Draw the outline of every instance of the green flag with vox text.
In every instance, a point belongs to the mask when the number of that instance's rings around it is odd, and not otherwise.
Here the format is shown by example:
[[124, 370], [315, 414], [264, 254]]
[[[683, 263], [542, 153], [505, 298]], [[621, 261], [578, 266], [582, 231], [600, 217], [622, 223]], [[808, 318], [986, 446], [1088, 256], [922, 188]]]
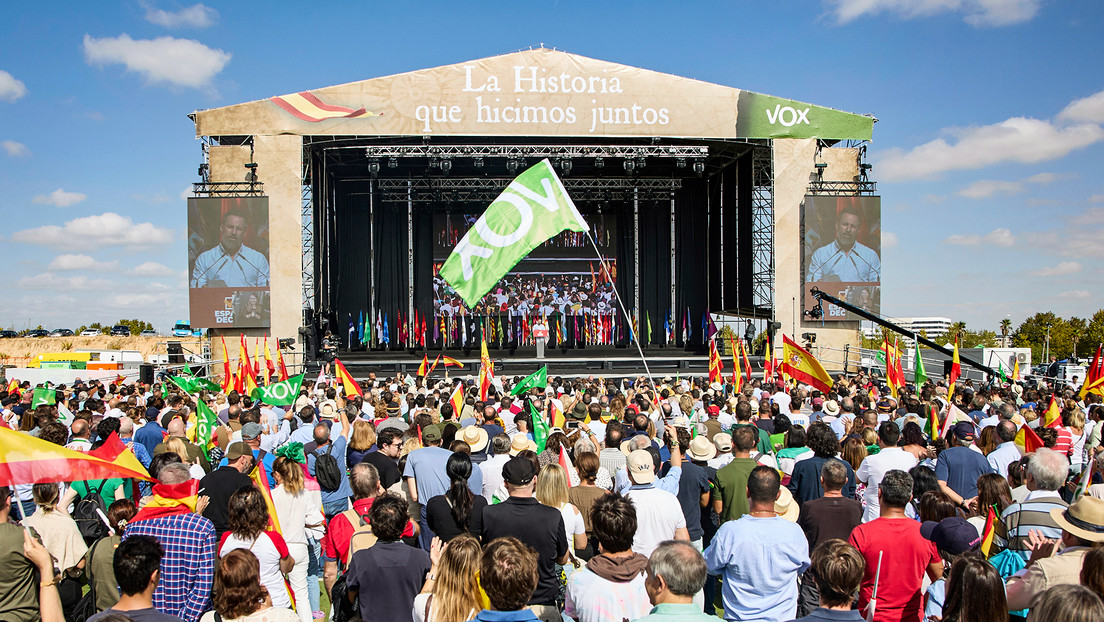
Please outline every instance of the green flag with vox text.
[[36, 387], [33, 389], [31, 407], [32, 409], [36, 408], [40, 405], [56, 405], [56, 392], [54, 389], [46, 387]]
[[252, 391], [251, 397], [270, 405], [284, 406], [293, 404], [299, 396], [305, 374], [299, 374], [299, 375], [291, 377], [284, 381], [265, 386], [259, 386]]
[[526, 392], [534, 388], [545, 388], [547, 385], [547, 366], [543, 366], [542, 368], [518, 382], [512, 389], [510, 395], [515, 396], [521, 393]]
[[213, 381], [204, 378], [184, 376], [169, 376], [169, 380], [187, 393], [192, 394], [198, 394], [201, 390], [216, 391], [222, 390], [219, 384]]
[[533, 431], [534, 440], [537, 446], [537, 453], [543, 452], [546, 447], [546, 442], [550, 432], [549, 427], [542, 414], [537, 411], [531, 402], [529, 402], [529, 408], [533, 423]]
[[218, 425], [217, 417], [214, 411], [202, 400], [197, 400], [196, 435], [196, 443], [206, 456], [214, 438], [214, 433]]
[[457, 245], [440, 270], [441, 276], [471, 308], [512, 268], [538, 246], [564, 230], [585, 232], [590, 229], [571, 200], [549, 161], [545, 159], [518, 175], [491, 204]]

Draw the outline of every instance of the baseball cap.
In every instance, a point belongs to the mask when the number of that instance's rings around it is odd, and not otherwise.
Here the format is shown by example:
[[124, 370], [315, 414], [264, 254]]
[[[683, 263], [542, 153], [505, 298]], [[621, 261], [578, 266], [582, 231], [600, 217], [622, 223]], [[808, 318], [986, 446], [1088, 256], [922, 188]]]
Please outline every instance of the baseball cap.
[[632, 481], [637, 484], [648, 484], [655, 480], [654, 462], [651, 454], [645, 450], [634, 450], [627, 456], [627, 472], [631, 477]]
[[522, 486], [531, 482], [536, 474], [535, 469], [530, 459], [514, 457], [507, 461], [502, 468], [502, 474], [504, 482], [517, 486]]
[[714, 404], [715, 405], [710, 405], [706, 407], [707, 414], [711, 415], [715, 415], [719, 414], [720, 410], [718, 406]]
[[732, 451], [732, 438], [730, 434], [725, 432], [719, 432], [713, 436], [713, 442], [719, 452], [724, 453], [728, 453]]
[[252, 455], [251, 448], [246, 443], [238, 441], [230, 444], [227, 451], [226, 457], [228, 462], [232, 462], [246, 455]]
[[422, 428], [422, 438], [424, 442], [435, 442], [442, 439], [442, 432], [441, 427], [435, 424], [431, 424]]
[[241, 431], [241, 435], [242, 439], [257, 439], [261, 434], [263, 429], [261, 425], [253, 421], [242, 426]]
[[944, 550], [952, 554], [957, 555], [967, 552], [980, 542], [977, 529], [965, 519], [960, 517], [950, 517], [938, 522], [934, 521], [925, 521], [921, 526], [921, 534], [927, 539], [935, 543], [938, 549]]
[[975, 437], [976, 434], [973, 423], [962, 421], [955, 425], [954, 432], [956, 437], [961, 440], [971, 439]]

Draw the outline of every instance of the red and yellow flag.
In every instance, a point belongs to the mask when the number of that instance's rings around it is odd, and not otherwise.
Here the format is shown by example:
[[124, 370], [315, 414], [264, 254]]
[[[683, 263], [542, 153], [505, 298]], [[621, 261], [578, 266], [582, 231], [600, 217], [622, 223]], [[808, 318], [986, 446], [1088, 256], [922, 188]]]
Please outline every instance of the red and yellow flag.
[[273, 499], [271, 495], [271, 489], [269, 480], [266, 472], [262, 464], [257, 464], [250, 475], [255, 487], [258, 489], [264, 499], [268, 514], [269, 520], [267, 530], [274, 530], [282, 535], [282, 532]]
[[1047, 409], [1044, 415], [1044, 420], [1043, 427], [1056, 428], [1062, 426], [1061, 409], [1055, 397], [1052, 395]]
[[481, 354], [480, 361], [481, 365], [479, 377], [480, 397], [481, 401], [486, 401], [488, 394], [493, 382], [494, 377], [493, 362], [489, 356], [486, 339], [483, 339], [481, 343]]
[[556, 399], [549, 399], [549, 408], [553, 427], [557, 427], [562, 430], [565, 429], [566, 419], [563, 410], [562, 402]]
[[242, 390], [245, 395], [252, 395], [253, 390], [257, 388], [257, 383], [254, 371], [254, 366], [249, 354], [245, 337], [242, 333], [240, 344], [239, 372], [241, 377]]
[[361, 388], [338, 358], [334, 362], [335, 375], [337, 380], [341, 382], [344, 388], [346, 398], [351, 400], [353, 395], [363, 397], [363, 393]]
[[447, 367], [464, 367], [463, 363], [453, 358], [446, 356], [442, 355], [440, 358], [442, 363]]
[[1098, 344], [1098, 348], [1091, 364], [1087, 371], [1085, 378], [1079, 393], [1079, 399], [1083, 400], [1090, 392], [1100, 393], [1100, 388], [1104, 383], [1104, 358], [1102, 358], [1102, 346]]
[[769, 335], [766, 340], [766, 344], [764, 362], [764, 384], [770, 382], [774, 374], [773, 344]]
[[236, 384], [233, 373], [224, 336], [220, 336], [223, 352], [223, 359], [224, 375], [222, 385], [223, 393], [228, 393], [234, 388]]
[[282, 351], [277, 344], [277, 359], [279, 370], [279, 375], [280, 381], [285, 381], [290, 377], [283, 358]]
[[709, 367], [709, 379], [710, 383], [723, 383], [723, 365], [717, 348], [715, 339], [710, 339]]
[[[27, 484], [117, 478], [131, 478], [152, 481], [148, 473], [135, 458], [131, 463], [124, 454], [111, 454], [117, 447], [112, 443], [106, 451], [101, 447], [97, 455], [70, 450], [50, 442], [6, 428], [0, 427], [0, 486], [11, 486], [17, 484]], [[133, 456], [128, 450], [126, 454]]]
[[438, 354], [435, 358], [434, 362], [430, 366], [426, 373], [426, 376], [430, 375], [434, 371], [441, 361], [442, 355]]
[[152, 489], [152, 499], [145, 504], [130, 522], [132, 523], [157, 518], [194, 512], [198, 501], [199, 480], [192, 479], [187, 481], [172, 485], [160, 483], [155, 484]]
[[997, 517], [993, 507], [988, 508], [987, 518], [980, 548], [983, 555], [988, 559], [995, 535]]
[[18, 392], [19, 388], [19, 381], [13, 377], [8, 384], [6, 389], [9, 394], [14, 392]]
[[416, 373], [418, 377], [423, 377], [427, 376], [429, 364], [427, 355], [423, 355], [423, 360], [419, 366]]
[[462, 383], [458, 383], [454, 391], [450, 397], [449, 400], [453, 407], [454, 413], [458, 420], [464, 405], [464, 396], [463, 385]]
[[1015, 443], [1022, 449], [1024, 454], [1032, 453], [1037, 449], [1043, 447], [1044, 443], [1035, 431], [1025, 424], [1019, 430], [1015, 439]]
[[748, 382], [752, 382], [752, 368], [749, 359], [745, 342], [741, 339], [740, 341], [741, 355], [743, 361], [744, 371], [744, 376]]
[[948, 402], [952, 402], [956, 383], [961, 374], [961, 370], [959, 350], [959, 340], [957, 334], [955, 337], [951, 369], [950, 373], [947, 377], [948, 385], [948, 393], [947, 398]]
[[265, 360], [264, 375], [265, 384], [267, 385], [271, 383], [271, 378], [275, 373], [276, 369], [271, 356], [267, 341], [267, 333], [264, 339], [264, 356]]
[[325, 103], [309, 91], [305, 91], [282, 96], [271, 97], [270, 100], [285, 111], [302, 120], [310, 122], [317, 122], [337, 118], [354, 118], [366, 116], [378, 116], [378, 113], [369, 112], [364, 108], [354, 109]]
[[798, 381], [810, 385], [824, 393], [828, 393], [831, 389], [834, 382], [824, 368], [814, 356], [784, 334], [783, 336], [784, 345], [783, 356], [780, 367], [782, 371]]
[[729, 337], [729, 341], [733, 366], [732, 377], [733, 391], [737, 393], [742, 389], [742, 380], [734, 336], [730, 332]]

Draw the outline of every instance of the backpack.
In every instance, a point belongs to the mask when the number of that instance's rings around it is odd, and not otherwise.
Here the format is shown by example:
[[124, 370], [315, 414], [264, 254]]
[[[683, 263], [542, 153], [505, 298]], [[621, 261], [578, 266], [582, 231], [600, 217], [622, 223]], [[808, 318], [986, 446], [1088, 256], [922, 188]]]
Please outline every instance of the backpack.
[[316, 459], [315, 466], [315, 477], [320, 487], [324, 491], [331, 492], [337, 490], [341, 484], [342, 475], [340, 466], [336, 458], [332, 455], [333, 447], [333, 443], [331, 442], [325, 453], [320, 455], [317, 450], [311, 453]]
[[86, 543], [90, 545], [97, 540], [108, 535], [109, 530], [100, 513], [106, 516], [106, 505], [100, 493], [104, 482], [97, 488], [92, 487], [87, 480], [83, 480], [88, 492], [76, 503], [72, 517], [77, 524], [79, 530]]
[[96, 605], [97, 596], [95, 586], [95, 579], [91, 569], [91, 561], [94, 557], [97, 546], [104, 540], [98, 540], [92, 544], [90, 551], [87, 556], [89, 563], [85, 569], [89, 590], [72, 606], [71, 610], [64, 612], [67, 622], [85, 622], [98, 612]]
[[357, 551], [371, 547], [379, 540], [373, 533], [371, 526], [366, 519], [354, 510], [350, 509], [342, 513], [355, 528], [350, 538], [350, 542], [348, 551], [344, 560], [344, 566], [347, 566], [353, 555]]

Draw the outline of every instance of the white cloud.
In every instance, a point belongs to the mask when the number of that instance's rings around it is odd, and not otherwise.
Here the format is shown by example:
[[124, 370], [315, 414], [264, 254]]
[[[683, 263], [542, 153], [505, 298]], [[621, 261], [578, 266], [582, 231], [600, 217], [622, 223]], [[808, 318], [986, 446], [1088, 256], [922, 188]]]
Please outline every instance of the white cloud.
[[946, 171], [978, 169], [1005, 162], [1033, 163], [1054, 160], [1104, 139], [1104, 128], [1091, 124], [1063, 126], [1048, 121], [1022, 117], [1014, 117], [995, 124], [947, 131], [952, 134], [953, 143], [943, 138], [936, 139], [907, 151], [897, 148], [886, 151], [878, 163], [879, 178], [883, 181], [908, 181], [933, 178]]
[[6, 71], [0, 69], [0, 100], [10, 102], [14, 102], [23, 97], [27, 92], [25, 84]]
[[896, 247], [899, 241], [897, 234], [883, 230], [881, 233], [881, 247], [883, 251], [889, 249]]
[[1062, 262], [1055, 266], [1045, 267], [1028, 272], [1030, 276], [1049, 277], [1068, 275], [1076, 273], [1082, 270], [1082, 265], [1075, 261]]
[[1003, 195], [1011, 195], [1023, 192], [1024, 188], [1023, 184], [1018, 182], [991, 180], [979, 180], [958, 191], [957, 195], [968, 198], [977, 199], [989, 198], [998, 194]]
[[1065, 299], [1073, 299], [1077, 300], [1091, 298], [1091, 293], [1086, 290], [1072, 290], [1059, 293], [1056, 298]]
[[128, 271], [128, 275], [143, 277], [162, 277], [173, 276], [177, 274], [176, 272], [164, 265], [156, 262], [145, 262]]
[[1089, 203], [1104, 203], [1104, 194], [1098, 194], [1094, 195], [1091, 195], [1088, 200]]
[[58, 207], [69, 207], [85, 200], [88, 195], [77, 192], [68, 192], [60, 188], [46, 195], [38, 195], [33, 198], [34, 203], [39, 204], [52, 205]]
[[1008, 228], [998, 228], [983, 236], [976, 234], [954, 234], [945, 239], [944, 243], [963, 246], [971, 246], [990, 245], [1004, 247], [1010, 247], [1015, 244], [1016, 238]]
[[25, 157], [30, 155], [30, 152], [26, 145], [12, 140], [3, 140], [0, 144], [6, 152], [8, 156], [15, 157]]
[[169, 29], [182, 27], [203, 28], [211, 26], [217, 21], [218, 15], [217, 11], [202, 4], [198, 4], [172, 12], [159, 9], [147, 4], [142, 3], [146, 10], [145, 17], [146, 21]]
[[1028, 177], [1025, 181], [1029, 183], [1044, 185], [1048, 185], [1063, 178], [1055, 173], [1043, 172]]
[[112, 212], [107, 213], [79, 218], [67, 222], [62, 226], [50, 225], [14, 232], [11, 237], [12, 241], [49, 247], [63, 247], [73, 250], [83, 250], [100, 249], [107, 247], [131, 250], [162, 246], [171, 242], [174, 234], [171, 229], [158, 227], [150, 223], [134, 223], [132, 219]]
[[17, 282], [17, 287], [22, 290], [47, 290], [70, 291], [102, 290], [114, 288], [115, 282], [104, 279], [95, 279], [85, 276], [61, 277], [50, 272], [24, 277]]
[[118, 268], [118, 261], [99, 262], [89, 255], [79, 254], [63, 254], [58, 256], [47, 266], [47, 270], [54, 271], [101, 271], [114, 270]]
[[184, 201], [194, 196], [194, 188], [190, 185], [179, 194], [179, 198]]
[[1038, 11], [1041, 0], [827, 0], [831, 10], [839, 24], [845, 24], [861, 17], [887, 13], [902, 19], [911, 19], [953, 12], [964, 14], [964, 21], [975, 27], [995, 27], [1027, 22], [1034, 18]]
[[1104, 90], [1092, 95], [1071, 102], [1058, 116], [1061, 119], [1075, 122], [1104, 123]]
[[85, 34], [83, 45], [86, 62], [99, 67], [109, 64], [119, 63], [125, 65], [127, 70], [141, 74], [152, 84], [163, 83], [176, 87], [208, 88], [212, 78], [222, 70], [231, 59], [231, 54], [218, 49], [213, 49], [195, 40], [162, 37], [150, 40], [135, 40], [125, 33], [115, 38], [96, 38]]

